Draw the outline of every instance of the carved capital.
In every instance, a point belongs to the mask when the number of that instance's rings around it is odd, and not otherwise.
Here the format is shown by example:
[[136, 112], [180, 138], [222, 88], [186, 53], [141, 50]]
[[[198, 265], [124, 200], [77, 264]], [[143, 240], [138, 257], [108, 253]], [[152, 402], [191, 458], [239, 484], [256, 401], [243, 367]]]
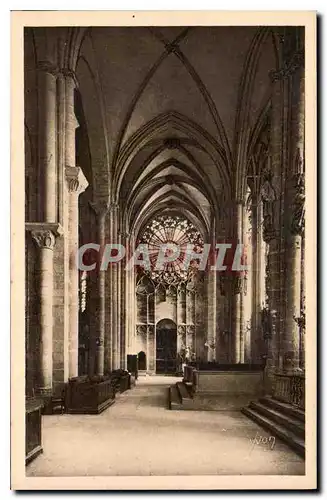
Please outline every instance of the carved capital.
[[83, 173], [82, 169], [79, 167], [66, 166], [65, 171], [66, 182], [67, 182], [69, 192], [74, 193], [78, 196], [85, 191], [89, 184]]
[[40, 248], [53, 250], [55, 245], [56, 237], [62, 236], [63, 232], [62, 228], [59, 224], [51, 223], [26, 223], [25, 226], [26, 231], [30, 232], [31, 236], [38, 246]]
[[194, 335], [195, 331], [195, 326], [193, 325], [187, 325], [186, 329], [186, 333], [189, 335]]
[[147, 334], [149, 337], [154, 336], [154, 325], [148, 325], [147, 328]]
[[145, 325], [136, 325], [136, 334], [142, 337], [146, 337], [147, 333], [147, 326]]
[[33, 239], [37, 244], [39, 248], [53, 250], [54, 248], [56, 239], [53, 233], [49, 230], [38, 230], [30, 232]]
[[62, 75], [67, 79], [71, 78], [73, 82], [75, 87], [78, 88], [78, 80], [76, 74], [73, 70], [66, 68], [65, 68], [61, 70]]

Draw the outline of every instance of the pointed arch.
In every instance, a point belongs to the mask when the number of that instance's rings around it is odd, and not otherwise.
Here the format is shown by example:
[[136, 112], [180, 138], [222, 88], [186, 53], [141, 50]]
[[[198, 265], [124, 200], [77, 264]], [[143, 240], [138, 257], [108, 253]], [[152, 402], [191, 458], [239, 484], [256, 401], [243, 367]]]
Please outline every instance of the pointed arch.
[[139, 151], [162, 131], [167, 130], [171, 131], [173, 136], [174, 130], [185, 134], [194, 141], [195, 146], [209, 155], [215, 166], [225, 186], [227, 191], [230, 191], [231, 185], [225, 152], [213, 137], [200, 126], [187, 117], [174, 111], [170, 111], [159, 115], [143, 126], [131, 136], [122, 149], [117, 159], [116, 168], [113, 179], [113, 195], [115, 200], [118, 200], [122, 182], [132, 160]]
[[238, 104], [237, 108], [238, 110], [235, 121], [234, 149], [235, 165], [234, 190], [236, 199], [243, 199], [244, 195], [244, 180], [247, 161], [247, 153], [251, 130], [249, 126], [249, 119], [251, 108], [250, 106], [259, 59], [261, 55], [263, 46], [270, 35], [276, 60], [275, 63], [278, 68], [279, 62], [277, 57], [275, 40], [272, 36], [272, 29], [269, 27], [259, 27], [253, 39], [247, 54], [241, 78], [239, 89]]

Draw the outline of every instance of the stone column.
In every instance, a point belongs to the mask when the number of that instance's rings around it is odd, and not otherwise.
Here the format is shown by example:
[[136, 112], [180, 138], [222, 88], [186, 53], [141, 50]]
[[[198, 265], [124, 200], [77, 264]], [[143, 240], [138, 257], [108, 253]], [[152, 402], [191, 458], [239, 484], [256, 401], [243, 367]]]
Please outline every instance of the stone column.
[[273, 175], [271, 171], [267, 171], [262, 183], [263, 223], [263, 231], [262, 235], [265, 242], [268, 246], [267, 262], [265, 272], [265, 276], [267, 299], [267, 305], [265, 311], [264, 324], [261, 324], [262, 335], [266, 342], [266, 355], [265, 376], [266, 389], [269, 393], [271, 390], [275, 370], [278, 364], [278, 345], [280, 324], [281, 310], [280, 292], [282, 280], [281, 271], [281, 254], [280, 256], [281, 242], [279, 224], [280, 198], [277, 194], [278, 177]]
[[[128, 347], [128, 310], [127, 306], [129, 290], [128, 288], [129, 284], [127, 276], [127, 272], [125, 269], [127, 261], [127, 256], [125, 259], [120, 262], [120, 272], [121, 274], [120, 278], [121, 282], [120, 305], [121, 338], [120, 343], [120, 367], [126, 370]], [[126, 233], [120, 233], [120, 243], [124, 245], [127, 254], [127, 248], [129, 244], [129, 235]]]
[[244, 285], [243, 302], [243, 313], [242, 328], [243, 332], [242, 336], [243, 340], [243, 362], [250, 363], [252, 358], [251, 349], [251, 334], [253, 330], [253, 311], [254, 313], [252, 292], [253, 280], [253, 273], [254, 269], [253, 264], [253, 245], [252, 241], [253, 225], [253, 219], [252, 206], [248, 204], [249, 198], [249, 193], [248, 195], [244, 221], [244, 239], [246, 263], [249, 269], [244, 273], [243, 280]]
[[286, 300], [285, 333], [283, 337], [282, 346], [284, 363], [283, 368], [288, 371], [298, 369], [300, 364], [301, 320], [301, 280], [302, 236], [304, 229], [305, 191], [304, 160], [304, 119], [305, 105], [304, 72], [304, 56], [303, 51], [298, 51], [292, 58], [289, 67], [289, 84], [292, 92], [290, 99], [291, 130], [290, 147], [292, 162], [288, 171], [286, 198], [287, 209], [286, 214], [287, 228], [286, 243], [286, 283], [285, 296]]
[[[132, 271], [124, 270], [125, 276], [125, 348], [126, 354], [132, 354], [132, 349], [133, 327], [135, 331], [135, 326], [133, 325], [134, 311], [134, 305], [136, 299], [133, 294], [133, 277], [134, 269], [130, 270]], [[130, 257], [130, 250], [131, 240], [130, 235], [126, 233], [125, 236], [125, 243], [126, 253], [125, 262], [127, 263]]]
[[[127, 354], [137, 354], [136, 345], [136, 329], [137, 317], [136, 294], [136, 275], [134, 267], [131, 270], [125, 271], [126, 277], [126, 323], [128, 330], [128, 347]], [[133, 253], [135, 244], [134, 237], [131, 233], [126, 240], [126, 262], [130, 259]]]
[[242, 324], [243, 320], [242, 302], [242, 298], [244, 282], [244, 278], [235, 274], [234, 276], [231, 276], [230, 283], [233, 302], [233, 311], [232, 324], [233, 328], [232, 333], [232, 343], [231, 362], [235, 364], [236, 363], [244, 363], [244, 344]]
[[280, 285], [281, 281], [280, 270], [280, 242], [277, 233], [265, 235], [265, 240], [268, 245], [268, 252], [266, 272], [266, 285], [268, 301], [268, 312], [269, 316], [267, 324], [268, 328], [262, 327], [264, 337], [266, 341], [267, 348], [266, 369], [266, 387], [269, 392], [270, 390], [270, 385], [272, 381], [275, 370], [278, 366], [278, 359], [279, 321], [281, 312], [280, 295]]
[[79, 270], [77, 264], [77, 256], [79, 240], [79, 214], [78, 201], [79, 195], [87, 189], [88, 183], [82, 171], [79, 167], [66, 167], [65, 171], [69, 194], [69, 220], [68, 224], [69, 252], [69, 378], [78, 376], [78, 351], [79, 329], [78, 325], [79, 321]]
[[184, 284], [183, 283], [178, 286], [177, 295], [177, 324], [180, 325], [184, 325], [186, 322], [186, 289]]
[[[274, 324], [279, 327], [279, 351], [278, 364], [275, 359], [275, 368], [288, 371], [298, 368], [299, 364], [299, 344], [300, 340], [299, 329], [296, 319], [300, 309], [300, 290], [301, 230], [298, 226], [302, 224], [304, 209], [304, 193], [301, 193], [301, 177], [303, 173], [304, 125], [304, 51], [303, 47], [304, 37], [299, 35], [298, 28], [294, 28], [290, 31], [284, 30], [281, 52], [283, 56], [283, 63], [279, 71], [271, 73], [273, 84], [272, 109], [272, 170], [275, 176], [280, 177], [280, 198], [277, 204], [279, 209], [280, 225], [278, 239], [273, 239], [269, 244], [268, 263], [275, 254], [275, 260], [280, 262], [275, 277], [269, 277], [274, 287], [279, 288], [279, 297], [275, 301], [275, 307], [270, 306], [279, 317], [272, 321], [274, 330]], [[278, 351], [275, 344], [274, 349]]]
[[289, 238], [289, 246], [287, 249], [287, 273], [286, 288], [285, 292], [286, 296], [286, 306], [285, 329], [282, 340], [283, 362], [283, 368], [287, 370], [295, 369], [299, 367], [300, 337], [299, 327], [297, 321], [300, 316], [301, 286], [300, 278], [301, 274], [301, 234], [292, 234]]
[[[111, 319], [110, 324], [110, 331], [112, 350], [112, 369], [118, 369], [120, 361], [120, 352], [119, 325], [118, 327], [119, 320], [118, 315], [119, 293], [119, 264], [111, 264], [109, 268], [110, 278], [110, 301], [109, 305], [111, 313], [110, 316]], [[119, 243], [118, 238], [118, 224], [119, 208], [117, 204], [111, 204], [109, 208], [110, 209], [109, 214], [110, 243], [116, 244]]]
[[299, 368], [300, 356], [300, 328], [299, 328], [301, 316], [301, 275], [302, 243], [302, 235], [304, 228], [304, 174], [300, 173], [294, 175], [292, 179], [293, 187], [289, 190], [289, 195], [292, 202], [289, 212], [290, 219], [289, 232], [287, 239], [286, 256], [287, 267], [286, 268], [286, 286], [285, 293], [286, 305], [285, 328], [284, 334], [282, 339], [283, 363], [283, 368], [288, 371]]
[[76, 118], [74, 110], [74, 93], [76, 85], [74, 72], [68, 71], [64, 71], [65, 83], [65, 163], [66, 167], [69, 166], [75, 166], [76, 156], [75, 139], [76, 129], [80, 126]]
[[97, 216], [98, 233], [100, 249], [99, 256], [100, 256], [100, 260], [98, 268], [98, 315], [96, 345], [96, 375], [104, 375], [104, 355], [105, 349], [104, 342], [109, 340], [107, 335], [105, 337], [105, 279], [107, 270], [100, 270], [101, 260], [101, 256], [103, 253], [105, 245], [105, 229], [106, 217], [109, 207], [106, 201], [101, 201], [91, 204]]
[[299, 365], [302, 370], [306, 369], [305, 368], [305, 234], [304, 229], [302, 234], [301, 263], [301, 304], [300, 319], [299, 317], [298, 322], [300, 333], [300, 360]]
[[[116, 281], [117, 279], [116, 285], [117, 289], [116, 296], [116, 328], [117, 344], [116, 367], [121, 368], [122, 367], [121, 362], [121, 353], [122, 331], [122, 318], [123, 320], [122, 311], [122, 307], [121, 296], [123, 287], [122, 286], [122, 279], [123, 275], [122, 270], [122, 265], [120, 261], [119, 263], [115, 264], [116, 270]], [[118, 232], [116, 242], [121, 245], [121, 236]], [[116, 217], [118, 217], [118, 209], [117, 207]]]
[[187, 288], [186, 291], [186, 316], [187, 330], [186, 328], [187, 333], [186, 337], [187, 345], [192, 346], [192, 351], [196, 357], [198, 356], [197, 349], [197, 344], [195, 328], [195, 290]]
[[32, 237], [39, 249], [39, 264], [38, 273], [39, 285], [40, 317], [39, 322], [40, 328], [39, 391], [40, 395], [47, 397], [51, 396], [52, 390], [53, 370], [53, 252], [56, 236], [62, 234], [61, 228], [57, 223], [57, 189], [56, 138], [57, 130], [56, 126], [57, 100], [56, 82], [57, 76], [57, 69], [47, 62], [39, 63], [37, 76], [38, 94], [38, 172], [39, 180], [38, 217], [41, 222], [26, 224], [26, 229], [31, 231]]
[[207, 344], [207, 361], [211, 362], [216, 360], [217, 329], [217, 284], [216, 282], [217, 274], [215, 271], [209, 270], [208, 275], [208, 291], [207, 295], [208, 305], [208, 316], [207, 323], [208, 321]]
[[[243, 278], [239, 273], [241, 271], [230, 271], [233, 273], [232, 280], [232, 296], [233, 300], [232, 315], [232, 354], [231, 358], [233, 363], [244, 363], [244, 355], [243, 320], [243, 303], [242, 299], [243, 287]], [[236, 242], [243, 244], [243, 228], [244, 206], [243, 202], [237, 202], [235, 208], [236, 230]]]
[[260, 290], [262, 281], [261, 278], [262, 263], [261, 261], [263, 257], [261, 249], [262, 231], [261, 224], [262, 219], [261, 216], [261, 205], [257, 197], [252, 202], [252, 265], [250, 271], [252, 274], [252, 311], [251, 334], [251, 363], [261, 363], [260, 353], [262, 341], [261, 319], [260, 314], [262, 305], [261, 302], [261, 290]]
[[44, 62], [38, 66], [38, 77], [37, 81], [38, 87], [38, 105], [37, 109], [39, 126], [38, 131], [38, 170], [40, 191], [39, 194], [39, 220], [52, 223], [57, 222], [57, 176], [56, 153], [56, 135], [57, 131], [56, 126], [56, 85], [57, 71], [51, 64]]
[[207, 281], [204, 281], [204, 276], [200, 276], [198, 280], [196, 285], [195, 292], [195, 305], [194, 309], [195, 321], [196, 349], [196, 354], [202, 361], [206, 361], [207, 355], [207, 347], [205, 346], [207, 339], [207, 325], [206, 321], [207, 317], [207, 302], [208, 298]]
[[219, 305], [219, 325], [217, 325], [218, 333], [217, 337], [216, 356], [217, 361], [221, 363], [226, 363], [230, 362], [231, 351], [230, 342], [231, 338], [230, 321], [230, 307], [228, 307], [230, 303], [230, 298], [229, 281], [227, 276], [220, 271], [217, 277], [217, 309]]
[[52, 343], [53, 321], [53, 251], [55, 244], [56, 236], [60, 236], [62, 233], [61, 227], [57, 224], [35, 223], [26, 223], [26, 229], [30, 231], [33, 239], [36, 243], [39, 249], [38, 281], [39, 285], [40, 314], [39, 317], [40, 339], [39, 379], [38, 390], [41, 396], [47, 397], [51, 396], [52, 390], [53, 365], [52, 358], [52, 351], [53, 347]]

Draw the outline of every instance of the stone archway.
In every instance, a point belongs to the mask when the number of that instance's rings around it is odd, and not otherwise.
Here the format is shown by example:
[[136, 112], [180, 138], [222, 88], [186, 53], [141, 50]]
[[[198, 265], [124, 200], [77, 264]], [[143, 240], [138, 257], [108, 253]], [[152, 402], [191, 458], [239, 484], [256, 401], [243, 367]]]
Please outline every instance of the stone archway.
[[175, 322], [170, 319], [166, 318], [158, 321], [156, 328], [156, 373], [161, 374], [171, 374], [176, 373], [178, 360], [177, 359], [177, 326]]

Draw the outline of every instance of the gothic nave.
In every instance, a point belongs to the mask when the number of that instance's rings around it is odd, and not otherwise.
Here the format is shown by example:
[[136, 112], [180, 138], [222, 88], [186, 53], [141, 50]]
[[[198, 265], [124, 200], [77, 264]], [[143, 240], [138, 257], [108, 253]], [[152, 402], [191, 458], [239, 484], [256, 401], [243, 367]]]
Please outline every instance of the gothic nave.
[[[24, 33], [25, 161], [25, 242], [26, 392], [28, 416], [37, 410], [42, 414], [43, 452], [27, 468], [27, 475], [56, 475], [195, 474], [194, 462], [201, 474], [304, 474], [305, 355], [304, 218], [304, 27], [232, 26], [155, 27], [26, 27]], [[78, 390], [78, 383], [90, 390], [89, 401], [82, 402], [82, 391], [70, 408], [66, 396]], [[256, 435], [278, 438], [272, 450], [251, 444]], [[163, 245], [168, 251], [163, 269], [155, 266]], [[122, 458], [128, 451], [127, 439], [133, 450], [128, 463]], [[188, 447], [198, 456], [189, 461]], [[168, 461], [160, 451], [160, 447], [167, 447]], [[239, 449], [239, 462], [233, 456], [232, 449]], [[100, 463], [95, 450], [103, 449]]]

